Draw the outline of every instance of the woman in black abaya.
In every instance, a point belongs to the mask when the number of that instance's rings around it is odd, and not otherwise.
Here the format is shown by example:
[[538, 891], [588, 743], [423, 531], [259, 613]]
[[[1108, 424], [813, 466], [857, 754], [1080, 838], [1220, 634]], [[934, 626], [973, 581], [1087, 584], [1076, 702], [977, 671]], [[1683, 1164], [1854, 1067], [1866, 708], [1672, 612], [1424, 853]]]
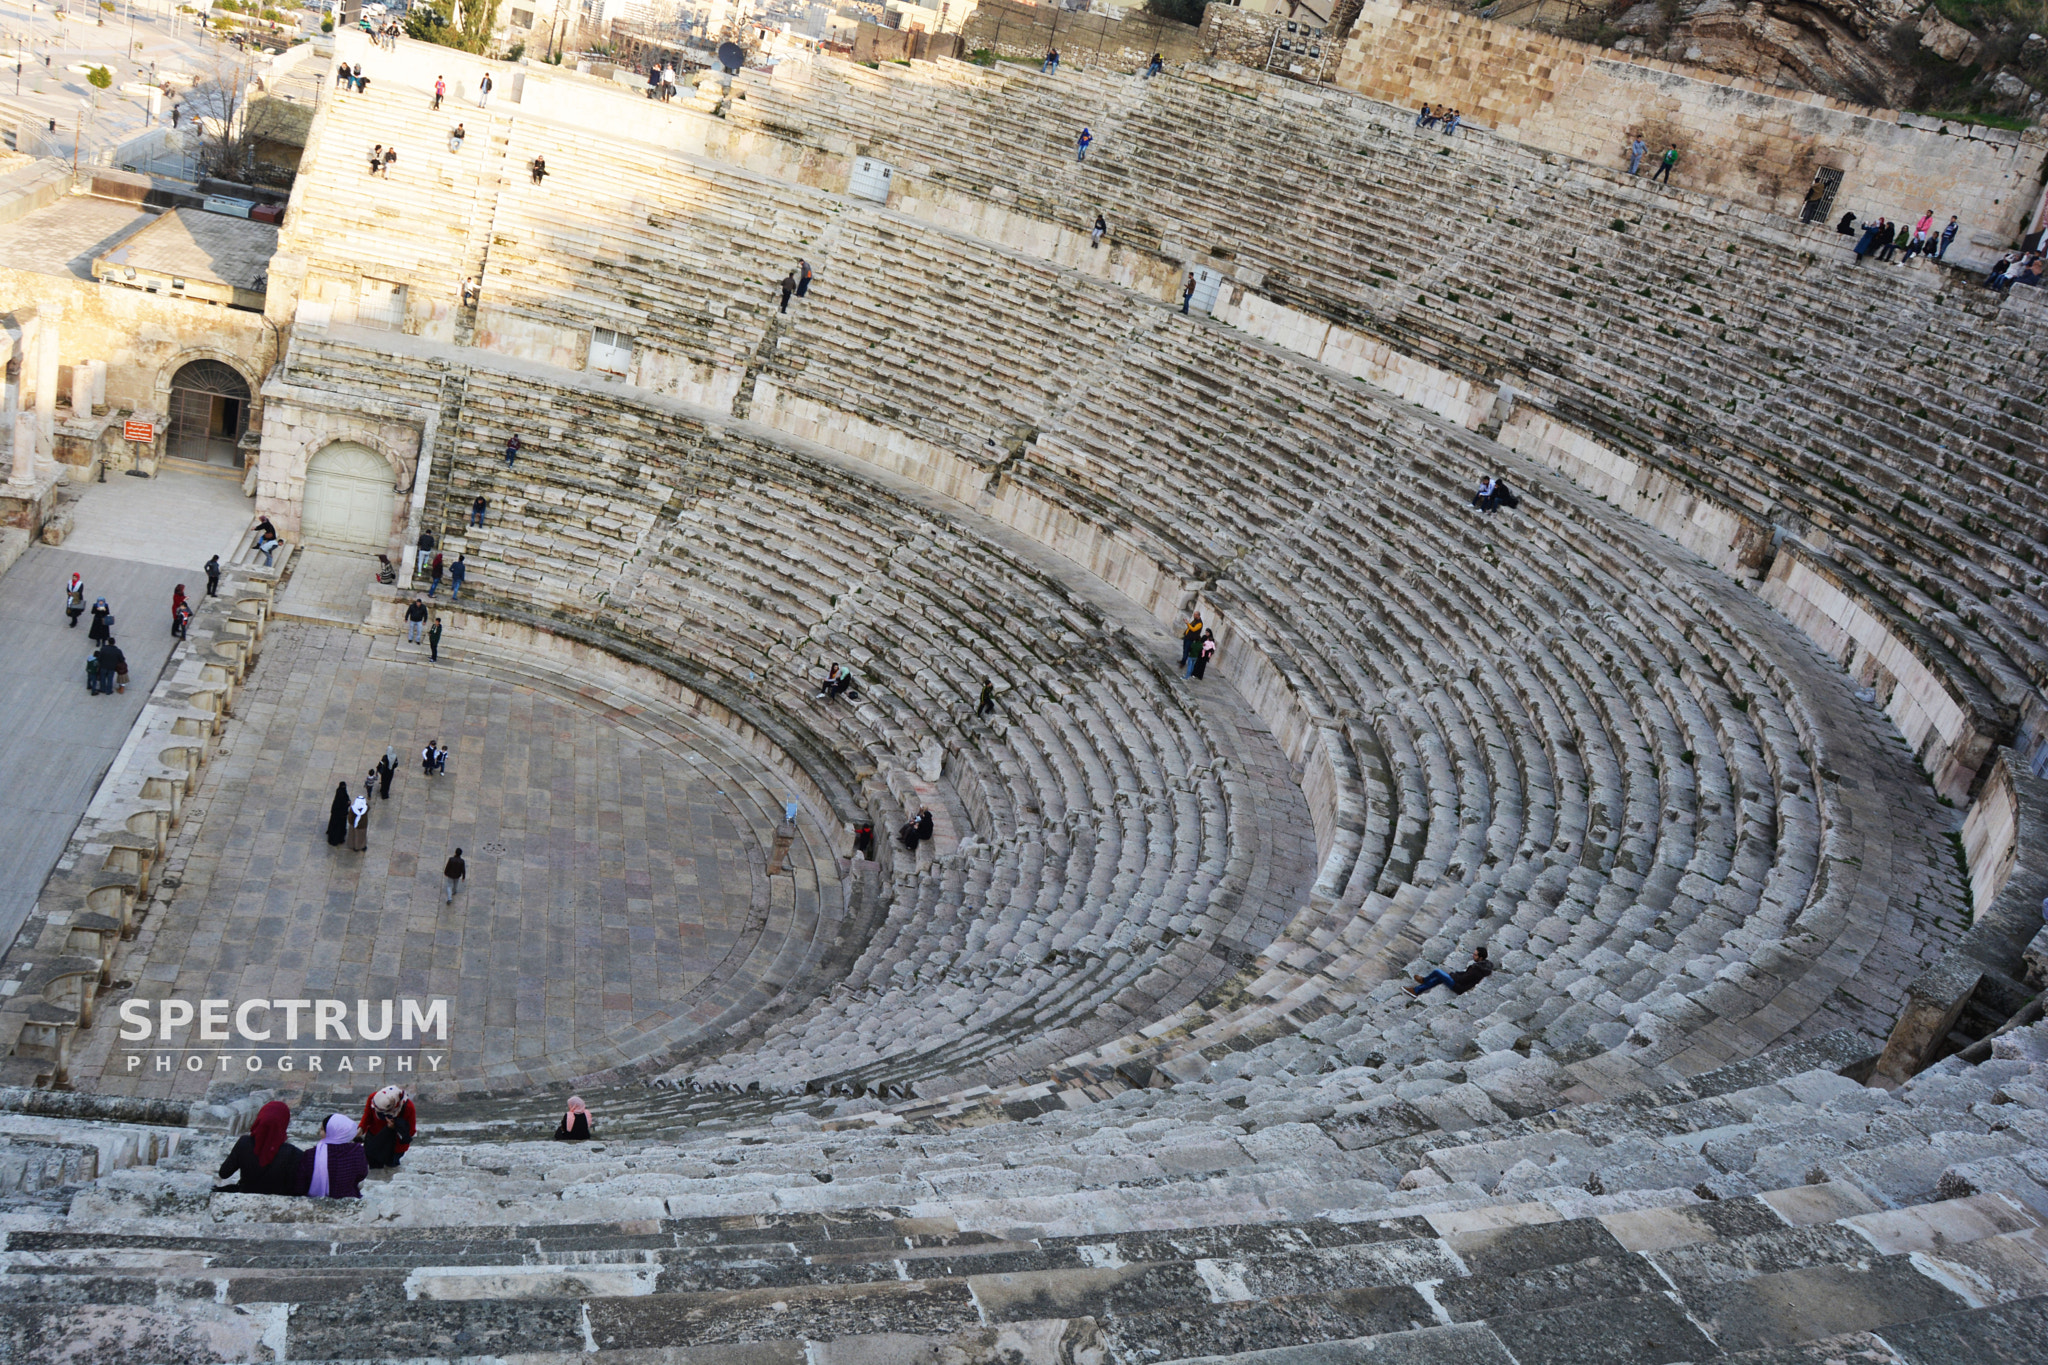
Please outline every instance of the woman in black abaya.
[[326, 836], [330, 846], [341, 847], [347, 836], [350, 819], [350, 798], [345, 782], [337, 784], [337, 789], [331, 804]]

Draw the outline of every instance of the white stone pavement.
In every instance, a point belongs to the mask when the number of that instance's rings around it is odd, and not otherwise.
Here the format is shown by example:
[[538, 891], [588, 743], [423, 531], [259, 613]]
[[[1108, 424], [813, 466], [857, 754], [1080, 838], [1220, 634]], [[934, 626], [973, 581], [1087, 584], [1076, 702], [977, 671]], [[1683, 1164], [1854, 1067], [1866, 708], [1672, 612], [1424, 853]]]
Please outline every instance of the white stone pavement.
[[242, 495], [239, 479], [168, 469], [153, 479], [111, 474], [105, 483], [90, 484], [73, 510], [74, 528], [63, 547], [66, 551], [189, 570], [188, 592], [203, 586], [202, 566], [210, 555], [219, 554], [224, 564], [231, 562], [254, 513], [253, 500]]

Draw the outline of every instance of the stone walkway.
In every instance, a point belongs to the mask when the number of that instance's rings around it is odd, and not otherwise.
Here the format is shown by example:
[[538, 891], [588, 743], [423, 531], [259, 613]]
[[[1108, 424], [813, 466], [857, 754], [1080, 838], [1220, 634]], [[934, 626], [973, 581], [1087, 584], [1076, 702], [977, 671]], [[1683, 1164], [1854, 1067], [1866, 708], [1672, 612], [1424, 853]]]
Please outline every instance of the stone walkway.
[[[125, 739], [170, 651], [169, 604], [174, 583], [189, 580], [178, 570], [79, 553], [70, 544], [55, 548], [36, 544], [0, 580], [0, 705], [11, 722], [0, 730], [0, 945], [10, 944], [103, 776]], [[89, 617], [71, 629], [64, 612], [64, 586], [72, 572], [82, 573], [89, 601], [104, 595], [115, 612], [117, 637], [129, 661], [131, 682], [125, 695], [92, 697], [83, 687]]]
[[298, 620], [359, 626], [365, 618], [369, 604], [368, 589], [375, 581], [375, 558], [369, 553], [327, 551], [303, 547], [296, 552], [290, 575], [278, 603], [279, 615]]
[[[448, 1045], [323, 1046], [322, 1078], [306, 1076], [308, 1048], [269, 1044], [261, 1077], [247, 1072], [250, 1048], [206, 1049], [205, 1070], [155, 1074], [154, 1053], [131, 1075], [115, 1028], [93, 1029], [72, 1070], [84, 1088], [116, 1093], [195, 1094], [222, 1078], [218, 1056], [229, 1056], [234, 1078], [278, 1084], [278, 1056], [292, 1055], [301, 1080], [349, 1086], [340, 1058], [364, 1074], [374, 1053], [393, 1069], [401, 1052], [419, 1069], [409, 1079], [510, 1087], [562, 1081], [666, 1050], [756, 985], [787, 945], [839, 913], [839, 882], [818, 883], [832, 844], [807, 813], [800, 821], [795, 878], [763, 875], [786, 784], [713, 731], [635, 698], [560, 674], [521, 673], [519, 662], [446, 652], [438, 667], [391, 640], [333, 627], [282, 620], [273, 626], [226, 747], [202, 787], [141, 932], [119, 967], [141, 998], [449, 1000]], [[336, 782], [355, 790], [387, 743], [401, 754], [391, 798], [373, 803], [366, 854], [328, 846], [323, 834]], [[443, 907], [442, 863], [460, 845], [470, 866], [467, 887]], [[431, 739], [451, 750], [446, 776], [423, 778], [417, 753]]]
[[112, 474], [105, 483], [89, 484], [73, 508], [74, 528], [62, 547], [66, 551], [184, 569], [188, 592], [204, 588], [203, 566], [210, 555], [220, 554], [223, 564], [230, 564], [254, 515], [254, 500], [242, 495], [239, 473], [234, 478], [168, 469], [151, 479]]

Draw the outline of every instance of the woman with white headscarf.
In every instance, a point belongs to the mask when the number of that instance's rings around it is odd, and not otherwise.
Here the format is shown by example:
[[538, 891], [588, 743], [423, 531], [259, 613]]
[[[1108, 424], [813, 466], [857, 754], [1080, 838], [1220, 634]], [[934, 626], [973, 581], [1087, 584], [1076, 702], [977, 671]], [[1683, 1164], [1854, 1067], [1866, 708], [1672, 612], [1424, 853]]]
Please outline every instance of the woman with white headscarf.
[[349, 851], [364, 852], [367, 846], [368, 787], [363, 794], [356, 795], [350, 804], [347, 843]]
[[366, 1101], [360, 1124], [366, 1160], [370, 1168], [397, 1167], [417, 1132], [416, 1108], [410, 1096], [400, 1086], [390, 1085], [375, 1092]]
[[304, 1194], [313, 1198], [360, 1198], [360, 1183], [369, 1172], [361, 1146], [355, 1142], [357, 1125], [343, 1115], [333, 1114], [325, 1122], [321, 1140], [302, 1159], [307, 1178]]

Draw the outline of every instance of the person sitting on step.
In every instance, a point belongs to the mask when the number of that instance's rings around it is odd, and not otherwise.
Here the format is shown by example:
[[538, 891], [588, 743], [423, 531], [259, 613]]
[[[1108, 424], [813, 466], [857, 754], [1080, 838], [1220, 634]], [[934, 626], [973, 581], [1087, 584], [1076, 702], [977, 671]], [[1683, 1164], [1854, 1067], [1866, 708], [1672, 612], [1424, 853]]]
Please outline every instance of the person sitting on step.
[[389, 1085], [377, 1091], [366, 1100], [359, 1127], [363, 1140], [363, 1152], [369, 1168], [376, 1169], [398, 1166], [417, 1131], [416, 1110], [411, 1097], [399, 1086]]
[[238, 1177], [233, 1185], [216, 1186], [214, 1192], [233, 1192], [290, 1196], [298, 1194], [303, 1152], [285, 1140], [291, 1116], [287, 1104], [274, 1100], [262, 1105], [249, 1132], [240, 1136], [218, 1169], [218, 1178]]
[[577, 1096], [570, 1096], [567, 1102], [567, 1108], [553, 1135], [553, 1140], [578, 1142], [587, 1141], [592, 1137], [591, 1117], [583, 1100]]
[[1415, 985], [1404, 988], [1409, 995], [1418, 998], [1439, 985], [1449, 986], [1455, 995], [1462, 995], [1476, 986], [1494, 971], [1485, 946], [1476, 949], [1471, 964], [1459, 972], [1451, 973], [1440, 968], [1415, 978]]

